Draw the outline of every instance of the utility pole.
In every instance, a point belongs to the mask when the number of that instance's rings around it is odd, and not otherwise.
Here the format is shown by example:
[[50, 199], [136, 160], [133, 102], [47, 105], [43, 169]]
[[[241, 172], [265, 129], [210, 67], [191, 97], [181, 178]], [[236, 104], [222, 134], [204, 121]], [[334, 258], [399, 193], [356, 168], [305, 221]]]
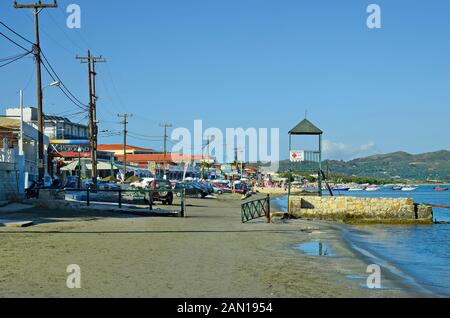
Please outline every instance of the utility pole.
[[164, 165], [164, 177], [166, 174], [167, 154], [167, 144], [168, 138], [167, 129], [172, 127], [172, 124], [166, 123], [162, 123], [164, 124], [160, 124], [160, 127], [164, 128]]
[[133, 115], [131, 114], [122, 114], [124, 115], [118, 114], [119, 119], [120, 118], [123, 118], [123, 121], [118, 124], [122, 124], [124, 126], [123, 130], [124, 142], [124, 163], [123, 161], [124, 167], [124, 181], [126, 180], [127, 168], [127, 135], [128, 131], [127, 130], [127, 126], [128, 122], [127, 119], [133, 117]]
[[45, 171], [44, 164], [44, 133], [43, 98], [42, 86], [41, 71], [41, 51], [40, 46], [39, 23], [39, 14], [43, 9], [48, 8], [58, 8], [57, 0], [54, 0], [53, 4], [45, 4], [40, 0], [36, 3], [32, 4], [18, 4], [17, 1], [14, 1], [14, 7], [17, 9], [33, 9], [34, 11], [35, 44], [33, 49], [35, 58], [36, 66], [37, 93], [38, 125], [38, 160], [39, 176], [39, 180], [43, 180]]
[[95, 65], [97, 63], [103, 63], [107, 61], [101, 56], [99, 57], [92, 56], [89, 49], [87, 57], [76, 57], [76, 59], [80, 60], [82, 64], [88, 64], [89, 90], [89, 126], [90, 136], [91, 150], [92, 172], [92, 180], [96, 188], [97, 182], [97, 178], [98, 174], [97, 167], [97, 151], [98, 139], [97, 112], [96, 103], [98, 98], [96, 95], [96, 87], [95, 76], [96, 78]]

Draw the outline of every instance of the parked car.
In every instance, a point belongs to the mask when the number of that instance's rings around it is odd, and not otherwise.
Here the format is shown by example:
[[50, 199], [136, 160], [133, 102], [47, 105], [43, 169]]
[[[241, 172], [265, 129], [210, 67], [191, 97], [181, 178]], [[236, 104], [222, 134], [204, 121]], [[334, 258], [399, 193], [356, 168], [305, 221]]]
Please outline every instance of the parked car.
[[[186, 196], [196, 197], [199, 198], [203, 198], [207, 196], [208, 192], [203, 189], [204, 188], [199, 187], [192, 183], [177, 183], [175, 187], [175, 190], [179, 190], [184, 189], [185, 191]], [[181, 194], [182, 193], [178, 192], [175, 194], [180, 198]]]
[[248, 185], [245, 183], [241, 182], [239, 183], [235, 183], [234, 188], [234, 192], [244, 194], [246, 194], [250, 189]]
[[144, 189], [148, 187], [150, 183], [151, 183], [156, 179], [154, 178], [143, 178], [142, 180], [138, 182], [134, 182], [130, 184], [130, 186], [131, 188]]
[[217, 194], [221, 195], [225, 193], [225, 189], [220, 187], [216, 185], [213, 185], [213, 189], [215, 194]]
[[202, 189], [209, 195], [214, 193], [214, 191], [213, 187], [205, 183], [197, 182], [193, 182], [192, 184], [197, 187], [201, 188]]
[[[163, 191], [157, 192], [155, 192], [151, 193], [153, 202], [161, 202], [165, 205], [167, 204], [172, 206], [174, 197], [173, 192], [165, 191], [164, 190], [172, 190], [172, 186], [170, 182], [171, 181], [160, 179], [153, 179], [153, 181], [149, 182], [148, 183], [145, 189], [152, 190], [161, 190]], [[150, 194], [147, 192], [144, 197], [144, 201], [147, 203], [151, 202], [150, 201]]]
[[230, 184], [231, 183], [227, 180], [216, 180], [212, 182], [213, 186], [224, 189], [225, 188], [229, 188]]

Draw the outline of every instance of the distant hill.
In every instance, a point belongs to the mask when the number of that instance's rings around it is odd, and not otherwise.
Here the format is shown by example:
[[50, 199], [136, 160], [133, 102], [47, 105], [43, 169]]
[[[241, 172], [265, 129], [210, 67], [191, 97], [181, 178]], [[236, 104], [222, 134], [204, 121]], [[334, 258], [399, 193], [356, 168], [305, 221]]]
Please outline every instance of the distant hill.
[[[352, 160], [347, 162], [331, 160], [325, 161], [323, 165], [325, 171], [328, 167], [331, 173], [340, 175], [364, 177], [370, 177], [384, 179], [412, 179], [420, 181], [433, 180], [437, 180], [450, 181], [450, 151], [443, 150], [435, 152], [419, 154], [415, 155], [404, 152], [398, 152], [387, 154], [371, 156]], [[280, 171], [286, 171], [289, 166], [289, 161], [282, 161], [280, 164]]]

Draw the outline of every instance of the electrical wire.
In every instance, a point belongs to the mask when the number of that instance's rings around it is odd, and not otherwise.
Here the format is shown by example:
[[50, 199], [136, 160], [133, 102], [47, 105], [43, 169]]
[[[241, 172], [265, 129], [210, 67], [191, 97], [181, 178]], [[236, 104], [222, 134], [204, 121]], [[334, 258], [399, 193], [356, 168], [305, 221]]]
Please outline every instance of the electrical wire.
[[0, 21], [0, 24], [4, 26], [6, 28], [11, 32], [15, 34], [15, 35], [19, 37], [23, 40], [27, 42], [32, 45], [35, 45], [35, 43], [34, 43], [23, 36], [14, 30], [4, 23], [5, 22]]
[[141, 137], [148, 138], [156, 138], [161, 139], [165, 137], [163, 136], [151, 136], [138, 133], [130, 131], [127, 131], [130, 133]]
[[[81, 109], [85, 111], [87, 111], [87, 109], [85, 107], [81, 106], [75, 101], [71, 98], [69, 94], [64, 91], [60, 85], [59, 88], [68, 99], [76, 106]], [[45, 67], [44, 68], [51, 78], [55, 81], [57, 81], [57, 80], [53, 75], [48, 68], [45, 63], [43, 63], [41, 64]]]
[[11, 60], [10, 61], [0, 65], [0, 68], [4, 67], [17, 61], [27, 56], [31, 53], [32, 53], [32, 51], [28, 51], [30, 52], [21, 55]]
[[[47, 64], [55, 76], [58, 81], [60, 82], [61, 86], [65, 88], [70, 96], [72, 96], [73, 99], [79, 103], [78, 107], [83, 108], [83, 107], [87, 109], [89, 106], [83, 103], [76, 97], [72, 94], [58, 75], [54, 69], [51, 64], [48, 60], [45, 55], [41, 49], [41, 54]], [[63, 91], [61, 87], [59, 88]], [[43, 65], [45, 64], [43, 63], [42, 63]]]
[[23, 56], [24, 54], [25, 53], [22, 53], [12, 56], [1, 58], [0, 57], [0, 62], [5, 62], [16, 58], [20, 56]]
[[18, 47], [22, 49], [27, 52], [31, 51], [30, 50], [25, 48], [25, 47], [16, 42], [5, 34], [1, 32], [0, 31], [0, 35], [7, 39], [9, 41], [14, 44]]

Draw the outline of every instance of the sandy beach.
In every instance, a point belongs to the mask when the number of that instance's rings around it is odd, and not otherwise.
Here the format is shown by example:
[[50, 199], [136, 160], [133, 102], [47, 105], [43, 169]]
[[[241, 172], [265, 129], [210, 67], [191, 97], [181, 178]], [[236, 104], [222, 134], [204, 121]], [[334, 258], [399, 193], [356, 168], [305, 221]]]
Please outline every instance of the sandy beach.
[[[371, 290], [364, 286], [367, 264], [342, 242], [340, 231], [331, 224], [293, 220], [276, 224], [267, 224], [261, 219], [242, 225], [240, 218], [240, 201], [238, 196], [224, 195], [216, 199], [188, 199], [187, 218], [151, 218], [104, 212], [81, 212], [30, 210], [15, 213], [1, 212], [0, 219], [21, 220], [33, 220], [37, 225], [26, 228], [0, 228], [0, 297], [208, 297], [255, 297], [259, 298], [294, 297], [407, 297], [416, 295], [401, 287], [401, 282], [383, 275], [383, 290]], [[335, 256], [331, 257], [308, 256], [295, 249], [295, 244], [321, 240], [331, 247]], [[66, 288], [67, 268], [71, 263], [81, 266], [82, 288], [74, 290]]]

